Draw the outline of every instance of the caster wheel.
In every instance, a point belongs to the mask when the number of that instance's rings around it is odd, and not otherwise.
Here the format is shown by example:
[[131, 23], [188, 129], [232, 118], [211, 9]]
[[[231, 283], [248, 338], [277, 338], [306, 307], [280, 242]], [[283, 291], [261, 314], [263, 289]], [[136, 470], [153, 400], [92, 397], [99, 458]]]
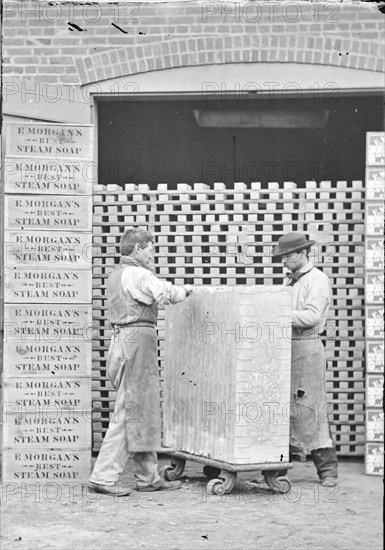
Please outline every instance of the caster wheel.
[[217, 478], [220, 474], [221, 470], [217, 468], [207, 465], [206, 464], [203, 468], [203, 472], [204, 474], [209, 480]]
[[232, 473], [221, 469], [219, 477], [210, 480], [207, 485], [207, 492], [213, 494], [219, 495], [223, 495], [226, 493], [230, 493], [233, 489], [235, 485], [236, 481], [236, 473]]
[[285, 476], [279, 476], [281, 477], [277, 477], [275, 484], [277, 488], [277, 492], [281, 494], [285, 494], [289, 492], [291, 489], [292, 484], [289, 478]]
[[279, 476], [275, 473], [273, 474], [265, 474], [265, 480], [267, 484], [272, 491], [277, 494], [284, 494], [289, 492], [291, 488], [291, 482], [288, 477], [284, 476]]
[[159, 471], [160, 476], [164, 478], [167, 481], [174, 481], [181, 476], [184, 470], [185, 466], [185, 460], [180, 459], [176, 459], [172, 458], [170, 466], [163, 466]]
[[163, 466], [159, 471], [159, 475], [167, 481], [173, 481], [177, 478], [174, 477], [174, 468], [173, 470], [172, 466]]
[[225, 493], [225, 484], [223, 480], [217, 479], [212, 479], [208, 482], [207, 487], [207, 493], [211, 494], [220, 495], [224, 495]]

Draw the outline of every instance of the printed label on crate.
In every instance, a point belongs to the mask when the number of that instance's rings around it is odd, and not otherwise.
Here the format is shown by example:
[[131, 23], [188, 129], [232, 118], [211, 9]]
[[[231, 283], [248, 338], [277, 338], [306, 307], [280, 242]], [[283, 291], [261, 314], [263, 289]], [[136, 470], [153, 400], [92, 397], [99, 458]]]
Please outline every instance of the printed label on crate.
[[[66, 481], [70, 483], [87, 481], [91, 470], [91, 453], [89, 449], [80, 450], [58, 449], [52, 449], [47, 446], [44, 448], [31, 448], [23, 450], [9, 449], [5, 449], [3, 454], [4, 466], [3, 477], [3, 482], [25, 482], [32, 481], [44, 484], [48, 482], [61, 482], [60, 488], [64, 489], [62, 483]], [[44, 491], [44, 485], [40, 488]]]
[[12, 265], [49, 264], [53, 267], [63, 265], [82, 268], [92, 267], [92, 233], [80, 233], [49, 231], [5, 230], [4, 255], [6, 265]]
[[377, 306], [368, 306], [366, 309], [366, 334], [367, 338], [376, 338], [383, 339], [384, 335], [384, 309]]
[[384, 200], [385, 196], [385, 167], [378, 168], [372, 167], [366, 167], [366, 200]]
[[35, 341], [29, 340], [22, 342], [15, 340], [9, 340], [4, 343], [4, 356], [7, 358], [4, 364], [4, 375], [8, 377], [31, 376], [31, 375], [56, 377], [78, 375], [91, 375], [92, 363], [92, 341], [82, 341], [70, 342], [66, 337], [56, 342], [49, 342], [46, 340]]
[[366, 165], [372, 166], [383, 165], [385, 164], [385, 132], [367, 132], [366, 139]]
[[384, 206], [377, 203], [366, 203], [366, 230], [368, 235], [378, 235], [383, 236], [384, 226]]
[[86, 410], [84, 414], [64, 411], [54, 412], [43, 412], [7, 414], [4, 418], [4, 446], [8, 448], [23, 448], [27, 449], [31, 447], [46, 446], [55, 448], [64, 446], [68, 449], [84, 446], [89, 446], [91, 443], [91, 422]]
[[4, 341], [13, 340], [17, 340], [20, 344], [30, 339], [36, 342], [51, 343], [68, 343], [77, 340], [91, 341], [92, 317], [92, 312], [91, 305], [75, 305], [71, 304], [59, 305], [43, 304], [45, 305], [29, 304], [6, 304], [4, 310]]
[[366, 439], [369, 441], [384, 441], [384, 412], [376, 410], [366, 410]]
[[92, 195], [92, 187], [94, 182], [96, 182], [96, 164], [90, 160], [81, 160], [77, 161], [66, 159], [53, 159], [49, 160], [42, 158], [8, 158], [4, 161], [4, 187], [6, 193], [17, 193], [38, 194], [45, 193], [55, 195]]
[[383, 377], [379, 375], [371, 374], [373, 375], [367, 375], [366, 380], [366, 407], [382, 407], [383, 401]]
[[89, 159], [93, 158], [93, 126], [57, 124], [33, 123], [20, 122], [22, 123], [8, 123], [6, 126], [6, 146], [7, 156], [16, 157], [20, 157], [69, 158], [73, 160], [77, 158]]
[[365, 458], [366, 470], [366, 474], [384, 475], [384, 447], [383, 443], [366, 443], [366, 454]]
[[59, 197], [47, 195], [45, 196], [9, 195], [4, 198], [5, 205], [4, 214], [4, 227], [7, 229], [49, 229], [62, 231], [65, 230], [92, 231], [92, 197], [80, 196], [65, 196]]
[[382, 373], [384, 369], [384, 343], [376, 341], [367, 341], [366, 346], [367, 351], [366, 358], [366, 366], [367, 372], [372, 373]]
[[32, 411], [34, 412], [54, 410], [59, 413], [66, 409], [73, 411], [75, 410], [86, 411], [90, 405], [91, 399], [91, 382], [90, 378], [82, 378], [78, 377], [66, 378], [56, 378], [53, 374], [45, 378], [30, 377], [32, 378], [4, 378], [4, 410], [7, 414]]
[[384, 297], [384, 273], [366, 273], [365, 278], [365, 299], [367, 303], [378, 303], [382, 305]]
[[6, 267], [4, 270], [4, 290], [5, 302], [17, 303], [29, 301], [33, 302], [42, 303], [46, 302], [51, 303], [78, 303], [91, 302], [92, 280], [92, 272], [89, 270], [78, 270], [76, 271], [65, 268], [61, 269], [43, 269], [37, 266], [29, 266], [29, 268], [20, 267], [16, 268]]
[[383, 271], [384, 267], [384, 242], [382, 239], [372, 238], [367, 238], [366, 242], [365, 265], [366, 269], [378, 269]]

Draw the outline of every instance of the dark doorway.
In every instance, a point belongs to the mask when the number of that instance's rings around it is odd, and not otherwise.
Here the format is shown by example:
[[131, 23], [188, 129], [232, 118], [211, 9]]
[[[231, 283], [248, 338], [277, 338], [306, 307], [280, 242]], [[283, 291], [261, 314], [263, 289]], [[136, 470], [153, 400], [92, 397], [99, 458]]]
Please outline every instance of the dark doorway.
[[188, 100], [101, 101], [98, 106], [99, 184], [147, 183], [152, 187], [165, 182], [169, 188], [176, 188], [177, 183], [206, 183], [223, 182], [228, 186], [239, 180], [249, 185], [252, 181], [261, 181], [263, 188], [270, 182], [294, 181], [301, 187], [308, 181], [365, 180], [365, 167], [366, 131], [383, 131], [383, 99], [381, 95], [363, 96], [346, 96], [338, 95], [303, 98], [299, 100], [278, 98], [241, 100], [232, 99]]

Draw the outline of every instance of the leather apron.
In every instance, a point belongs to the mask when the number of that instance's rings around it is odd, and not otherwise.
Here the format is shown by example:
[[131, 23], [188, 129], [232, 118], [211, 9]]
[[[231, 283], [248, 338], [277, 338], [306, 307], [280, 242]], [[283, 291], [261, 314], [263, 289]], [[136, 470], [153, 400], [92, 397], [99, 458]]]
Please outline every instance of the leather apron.
[[107, 371], [112, 384], [116, 389], [123, 383], [125, 398], [125, 411], [124, 409], [127, 448], [129, 452], [159, 451], [162, 447], [161, 442], [161, 416], [160, 385], [157, 349], [157, 336], [155, 327], [135, 326], [121, 328], [113, 335], [110, 346], [107, 359]]
[[321, 448], [334, 447], [330, 434], [326, 396], [326, 356], [324, 347], [320, 339], [305, 339], [300, 337], [292, 340], [291, 400], [292, 398], [290, 417], [290, 444], [295, 447], [300, 448], [306, 453]]

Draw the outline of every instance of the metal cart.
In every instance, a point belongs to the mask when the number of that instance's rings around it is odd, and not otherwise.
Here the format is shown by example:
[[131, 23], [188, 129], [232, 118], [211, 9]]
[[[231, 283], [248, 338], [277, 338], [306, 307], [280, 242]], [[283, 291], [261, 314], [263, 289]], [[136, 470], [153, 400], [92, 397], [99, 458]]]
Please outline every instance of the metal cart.
[[[190, 460], [204, 465], [203, 472], [208, 479], [207, 490], [208, 494], [222, 495], [231, 492], [235, 485], [238, 472], [250, 472], [261, 471], [265, 481], [268, 486], [273, 493], [283, 494], [288, 493], [291, 488], [291, 482], [287, 475], [287, 471], [294, 466], [289, 462], [250, 464], [236, 465], [180, 451], [174, 451], [167, 453], [171, 458], [170, 465], [166, 465], [161, 468], [160, 473], [166, 480], [173, 481], [182, 476], [185, 468], [186, 461]], [[257, 487], [259, 483], [253, 480], [248, 483]]]

